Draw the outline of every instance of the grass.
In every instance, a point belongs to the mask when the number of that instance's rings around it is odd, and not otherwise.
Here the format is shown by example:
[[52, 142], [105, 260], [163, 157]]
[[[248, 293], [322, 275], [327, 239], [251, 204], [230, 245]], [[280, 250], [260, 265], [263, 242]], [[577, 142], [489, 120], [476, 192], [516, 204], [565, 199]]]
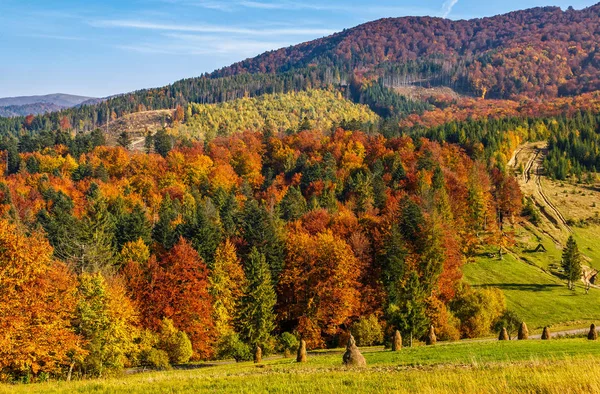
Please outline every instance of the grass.
[[505, 255], [504, 260], [500, 260], [481, 257], [474, 262], [464, 266], [463, 271], [465, 278], [471, 285], [484, 287], [488, 286], [500, 288], [505, 294], [508, 308], [514, 311], [527, 323], [530, 328], [538, 329], [544, 326], [557, 326], [572, 325], [584, 327], [587, 323], [600, 321], [600, 289], [592, 289], [586, 296], [582, 284], [577, 286], [575, 292], [568, 290], [565, 282], [541, 269], [518, 260], [513, 255]]
[[595, 225], [591, 225], [586, 227], [577, 227], [573, 228], [574, 232], [574, 237], [582, 254], [590, 260], [584, 263], [596, 269], [600, 269], [600, 226]]
[[211, 392], [238, 393], [291, 393], [388, 392], [413, 393], [499, 393], [510, 392], [569, 393], [600, 392], [600, 342], [593, 342], [582, 339], [563, 339], [546, 341], [535, 340], [502, 342], [494, 341], [439, 344], [432, 347], [418, 347], [395, 353], [377, 348], [363, 349], [368, 365], [365, 369], [346, 369], [341, 364], [341, 350], [311, 354], [307, 364], [297, 364], [291, 359], [275, 359], [266, 361], [260, 368], [251, 363], [215, 365], [199, 365], [197, 369], [145, 373], [117, 378], [70, 382], [54, 382], [32, 385], [0, 386], [0, 393], [142, 393], [147, 394], [162, 393]]

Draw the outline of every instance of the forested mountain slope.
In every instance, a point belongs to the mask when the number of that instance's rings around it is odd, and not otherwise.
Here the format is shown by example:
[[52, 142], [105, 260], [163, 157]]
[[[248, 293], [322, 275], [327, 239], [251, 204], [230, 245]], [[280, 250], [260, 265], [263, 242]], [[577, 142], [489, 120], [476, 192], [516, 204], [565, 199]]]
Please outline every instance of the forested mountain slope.
[[[224, 102], [248, 96], [331, 87], [341, 90], [346, 97], [384, 110], [393, 105], [396, 111], [406, 115], [426, 108], [404, 104], [406, 100], [384, 90], [392, 87], [414, 84], [429, 86], [445, 85], [467, 95], [500, 99], [545, 98], [576, 95], [600, 89], [600, 54], [598, 46], [600, 31], [600, 4], [581, 10], [562, 10], [555, 7], [536, 8], [488, 18], [456, 21], [425, 17], [390, 18], [372, 22], [314, 41], [270, 52], [200, 77], [182, 80], [165, 87], [143, 90], [112, 98], [105, 103], [65, 111], [61, 114], [27, 120], [0, 121], [0, 132], [17, 133], [25, 122], [28, 129], [34, 131], [58, 127], [62, 116], [68, 117], [71, 127], [87, 132], [127, 113], [184, 106], [189, 102], [204, 103]], [[371, 90], [381, 84], [376, 93]]]

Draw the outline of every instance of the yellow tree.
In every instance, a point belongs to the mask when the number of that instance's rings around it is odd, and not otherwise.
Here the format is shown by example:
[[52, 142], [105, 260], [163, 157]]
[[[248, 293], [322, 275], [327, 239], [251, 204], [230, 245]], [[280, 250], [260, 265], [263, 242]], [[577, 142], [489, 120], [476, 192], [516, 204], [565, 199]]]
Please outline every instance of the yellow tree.
[[229, 239], [227, 240], [217, 248], [215, 255], [214, 267], [209, 277], [209, 288], [214, 300], [214, 318], [216, 331], [220, 337], [231, 333], [233, 329], [233, 324], [239, 307], [239, 303], [245, 292], [247, 283], [244, 271], [237, 256], [235, 248]]
[[63, 264], [52, 260], [52, 249], [46, 240], [38, 234], [26, 236], [14, 225], [5, 220], [0, 220], [0, 376], [3, 380], [30, 374], [35, 376], [42, 372], [57, 375], [66, 372], [73, 361], [85, 353], [81, 347], [82, 339], [74, 333], [71, 327], [76, 301], [76, 281]]

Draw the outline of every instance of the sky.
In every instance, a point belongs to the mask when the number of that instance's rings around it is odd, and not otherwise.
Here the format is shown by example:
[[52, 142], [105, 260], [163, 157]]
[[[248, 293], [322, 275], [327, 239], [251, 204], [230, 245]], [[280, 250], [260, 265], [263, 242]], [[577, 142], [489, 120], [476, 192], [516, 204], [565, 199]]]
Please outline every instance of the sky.
[[267, 51], [311, 40], [379, 18], [428, 15], [456, 19], [468, 19], [495, 15], [520, 9], [550, 5], [580, 9], [593, 5], [597, 0], [507, 0], [499, 1], [465, 0], [373, 0], [367, 1], [315, 0], [84, 0], [0, 0], [0, 97], [57, 93], [67, 93], [95, 97], [103, 97], [144, 88], [163, 86], [179, 79], [197, 76]]

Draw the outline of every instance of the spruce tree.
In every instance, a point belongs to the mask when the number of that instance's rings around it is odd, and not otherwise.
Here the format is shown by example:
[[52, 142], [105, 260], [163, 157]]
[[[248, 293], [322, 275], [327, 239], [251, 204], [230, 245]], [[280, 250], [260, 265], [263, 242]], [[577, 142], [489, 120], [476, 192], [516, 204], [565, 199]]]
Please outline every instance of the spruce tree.
[[281, 206], [282, 216], [285, 220], [290, 221], [297, 220], [305, 214], [307, 210], [307, 203], [299, 188], [295, 187], [290, 187], [281, 202]]
[[574, 290], [574, 283], [581, 278], [582, 273], [581, 260], [581, 255], [575, 240], [571, 235], [568, 240], [565, 248], [562, 254], [562, 260], [561, 264], [568, 281], [568, 286], [570, 290]]
[[265, 256], [259, 252], [256, 248], [252, 248], [246, 263], [246, 274], [248, 285], [246, 294], [242, 300], [239, 323], [239, 329], [244, 339], [253, 346], [262, 346], [270, 340], [272, 331], [275, 327], [275, 317], [274, 308], [276, 301], [276, 295], [273, 287], [269, 268], [266, 262]]
[[402, 286], [398, 299], [389, 304], [386, 312], [388, 320], [391, 324], [399, 328], [401, 332], [404, 336], [409, 338], [409, 343], [412, 348], [413, 341], [414, 337], [421, 337], [427, 329], [429, 324], [429, 320], [426, 315], [425, 300], [426, 296], [420, 284], [418, 275], [415, 271], [411, 271], [406, 281]]
[[179, 236], [178, 235], [177, 230], [173, 224], [178, 215], [177, 204], [172, 201], [169, 194], [166, 194], [159, 208], [159, 221], [154, 225], [152, 236], [155, 241], [164, 246], [165, 249], [170, 249], [177, 241]]

